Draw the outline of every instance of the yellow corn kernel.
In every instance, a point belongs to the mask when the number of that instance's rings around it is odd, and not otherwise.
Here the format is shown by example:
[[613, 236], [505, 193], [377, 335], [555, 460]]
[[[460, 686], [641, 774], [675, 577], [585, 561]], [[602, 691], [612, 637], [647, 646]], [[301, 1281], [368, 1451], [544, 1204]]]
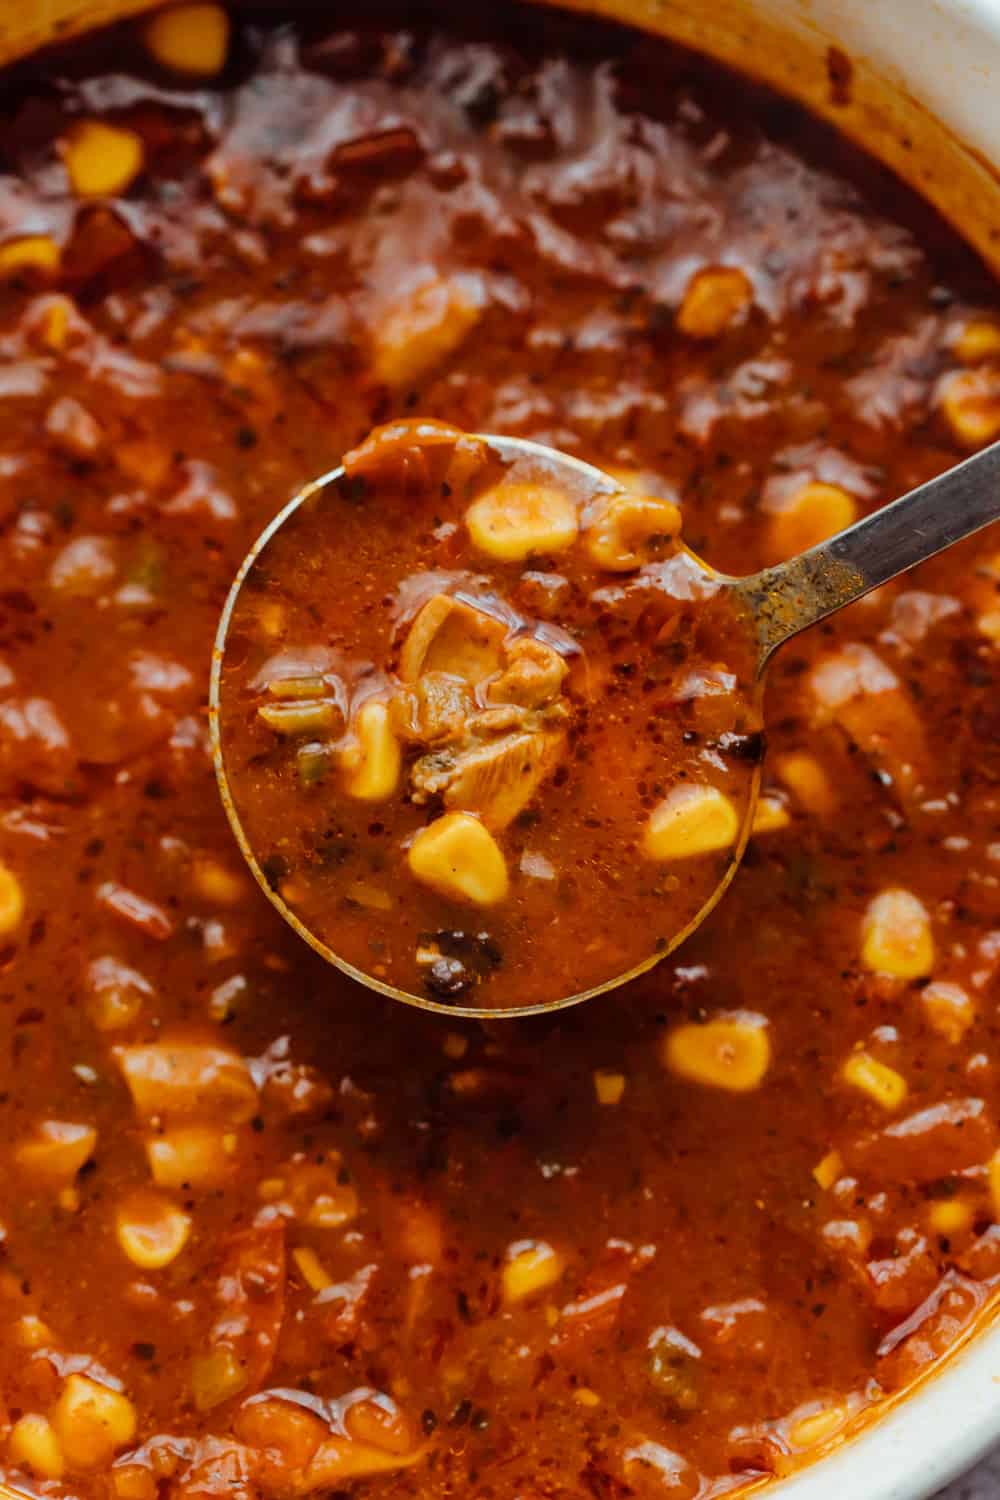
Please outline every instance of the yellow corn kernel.
[[126, 478], [154, 492], [162, 486], [169, 475], [173, 460], [172, 452], [161, 443], [149, 438], [134, 438], [116, 444], [112, 455], [116, 465]]
[[398, 388], [416, 381], [456, 351], [480, 318], [480, 308], [462, 284], [444, 279], [436, 279], [417, 288], [392, 306], [383, 317], [373, 334], [372, 364], [375, 375], [384, 384]]
[[863, 1051], [852, 1053], [843, 1066], [840, 1073], [845, 1083], [865, 1094], [887, 1111], [897, 1110], [907, 1097], [908, 1087], [905, 1079], [894, 1069]]
[[314, 1251], [307, 1247], [299, 1247], [292, 1250], [292, 1257], [299, 1271], [309, 1288], [318, 1294], [333, 1284], [331, 1279]]
[[504, 857], [494, 838], [478, 819], [467, 813], [453, 812], [445, 814], [420, 831], [412, 841], [408, 855], [409, 868], [414, 877], [444, 896], [482, 906], [494, 905], [506, 899], [509, 883]]
[[233, 1168], [233, 1154], [226, 1149], [224, 1132], [208, 1126], [192, 1125], [172, 1129], [147, 1141], [147, 1156], [153, 1178], [158, 1186], [169, 1189], [214, 1186], [225, 1180]]
[[793, 1419], [787, 1429], [788, 1441], [794, 1449], [803, 1450], [815, 1447], [828, 1440], [842, 1429], [850, 1414], [846, 1403], [831, 1403], [817, 1408]]
[[25, 1315], [19, 1319], [15, 1325], [14, 1332], [15, 1341], [20, 1347], [32, 1350], [55, 1346], [55, 1340], [52, 1331], [41, 1319], [34, 1315]]
[[931, 1203], [928, 1209], [928, 1225], [933, 1233], [948, 1237], [957, 1235], [970, 1229], [975, 1217], [974, 1207], [969, 1201], [960, 1197], [956, 1197]]
[[782, 559], [789, 558], [807, 550], [854, 523], [857, 518], [858, 508], [854, 497], [838, 486], [819, 482], [812, 482], [802, 486], [772, 518], [770, 524], [770, 541], [773, 552]]
[[829, 1190], [842, 1174], [843, 1162], [839, 1152], [831, 1150], [820, 1161], [813, 1170], [813, 1177], [820, 1188], [825, 1191]]
[[40, 299], [36, 305], [39, 309], [38, 321], [35, 327], [36, 336], [45, 347], [54, 350], [60, 350], [66, 346], [72, 324], [78, 321], [76, 307], [70, 298], [61, 294], [52, 294]]
[[517, 1241], [509, 1247], [502, 1274], [503, 1300], [508, 1304], [517, 1303], [553, 1285], [561, 1276], [564, 1266], [564, 1259], [548, 1242], [541, 1240]]
[[753, 289], [747, 277], [738, 267], [712, 267], [698, 272], [689, 282], [677, 314], [676, 323], [679, 330], [689, 337], [700, 339], [713, 339], [722, 335], [742, 317], [753, 301]]
[[673, 788], [648, 817], [643, 836], [643, 851], [648, 858], [658, 861], [682, 859], [722, 850], [733, 845], [739, 831], [739, 817], [731, 800], [715, 787], [682, 784]]
[[0, 861], [0, 937], [7, 937], [16, 930], [22, 919], [24, 908], [23, 890], [17, 877]]
[[973, 319], [964, 326], [956, 339], [953, 348], [956, 356], [963, 364], [973, 364], [1000, 355], [1000, 325], [989, 319]]
[[976, 624], [979, 633], [996, 644], [1000, 644], [1000, 609], [983, 612], [977, 617]]
[[234, 1350], [226, 1344], [220, 1344], [209, 1352], [194, 1358], [191, 1367], [191, 1387], [195, 1405], [198, 1411], [211, 1410], [245, 1389], [249, 1379], [245, 1361], [241, 1361]]
[[145, 1270], [161, 1269], [175, 1260], [186, 1244], [191, 1230], [191, 1217], [168, 1200], [150, 1191], [139, 1190], [128, 1197], [118, 1208], [116, 1215], [116, 1235], [122, 1251], [134, 1264]]
[[1000, 373], [993, 366], [981, 366], [954, 373], [947, 377], [941, 389], [940, 402], [942, 412], [956, 440], [964, 446], [973, 449], [992, 441], [1000, 435]]
[[54, 1120], [45, 1120], [40, 1123], [33, 1137], [20, 1141], [14, 1149], [14, 1162], [26, 1174], [53, 1187], [70, 1183], [80, 1169], [92, 1155], [97, 1143], [97, 1130], [90, 1126]]
[[73, 191], [80, 197], [114, 196], [126, 190], [142, 168], [144, 152], [142, 140], [132, 131], [96, 120], [86, 120], [76, 125], [62, 143], [62, 155]]
[[135, 1434], [137, 1424], [135, 1408], [126, 1396], [84, 1375], [75, 1373], [69, 1376], [51, 1413], [52, 1424], [69, 1466], [78, 1469], [90, 1469], [107, 1464], [117, 1450], [131, 1441]]
[[988, 1179], [992, 1212], [995, 1221], [1000, 1222], [1000, 1149], [998, 1149], [991, 1158], [988, 1168]]
[[205, 856], [196, 858], [192, 863], [191, 880], [195, 893], [202, 899], [217, 905], [234, 906], [243, 901], [249, 892], [248, 883], [241, 873], [235, 872], [216, 859]]
[[402, 763], [401, 749], [392, 727], [389, 706], [382, 701], [369, 700], [358, 710], [354, 725], [355, 741], [343, 754], [341, 762], [345, 775], [345, 790], [355, 799], [374, 802], [387, 800], [393, 794], [399, 779]]
[[934, 945], [928, 913], [922, 903], [907, 890], [892, 888], [883, 891], [871, 901], [862, 923], [862, 961], [870, 970], [902, 979], [916, 979], [931, 973], [934, 961]]
[[466, 525], [474, 546], [487, 555], [501, 561], [519, 562], [533, 555], [547, 555], [565, 550], [575, 543], [579, 527], [577, 507], [571, 498], [552, 486], [534, 483], [502, 483], [480, 496], [466, 512]]
[[0, 244], [0, 277], [12, 277], [27, 272], [51, 275], [58, 271], [61, 259], [60, 247], [49, 237], [42, 235], [28, 235]]
[[467, 1052], [469, 1043], [467, 1038], [459, 1033], [449, 1032], [445, 1036], [442, 1042], [442, 1050], [447, 1057], [452, 1060], [460, 1060]]
[[681, 512], [670, 500], [629, 493], [622, 493], [607, 497], [598, 502], [584, 534], [585, 543], [591, 559], [598, 568], [613, 572], [636, 570], [651, 559], [658, 547], [678, 535], [681, 525]]
[[825, 770], [814, 757], [804, 752], [789, 752], [778, 757], [775, 762], [775, 774], [806, 811], [817, 816], [828, 816], [836, 807], [836, 798]]
[[920, 997], [929, 1025], [942, 1037], [953, 1044], [958, 1044], [975, 1020], [975, 1011], [972, 1000], [964, 989], [957, 984], [945, 981], [935, 981], [922, 988]]
[[595, 1408], [601, 1404], [599, 1395], [589, 1387], [579, 1387], [574, 1391], [573, 1398], [576, 1403], [587, 1408]]
[[751, 831], [753, 835], [764, 834], [780, 831], [790, 825], [790, 815], [782, 797], [771, 792], [760, 796], [755, 807]]
[[599, 1104], [607, 1106], [617, 1105], [621, 1100], [624, 1094], [626, 1086], [626, 1078], [623, 1073], [606, 1070], [595, 1070], [593, 1074], [593, 1083], [596, 1097]]
[[748, 1092], [760, 1086], [770, 1066], [771, 1052], [766, 1019], [753, 1012], [734, 1012], [701, 1024], [691, 1023], [678, 1026], [667, 1035], [662, 1044], [662, 1060], [669, 1069], [678, 1075], [696, 1083], [733, 1092]]
[[14, 1462], [29, 1469], [41, 1478], [56, 1480], [62, 1477], [65, 1470], [65, 1459], [57, 1436], [50, 1422], [42, 1414], [30, 1413], [21, 1417], [14, 1425], [8, 1441], [8, 1452]]
[[145, 27], [145, 43], [152, 56], [163, 66], [178, 72], [201, 76], [210, 76], [220, 71], [225, 62], [229, 44], [229, 21], [226, 12], [218, 5], [207, 3], [180, 4], [158, 12]]

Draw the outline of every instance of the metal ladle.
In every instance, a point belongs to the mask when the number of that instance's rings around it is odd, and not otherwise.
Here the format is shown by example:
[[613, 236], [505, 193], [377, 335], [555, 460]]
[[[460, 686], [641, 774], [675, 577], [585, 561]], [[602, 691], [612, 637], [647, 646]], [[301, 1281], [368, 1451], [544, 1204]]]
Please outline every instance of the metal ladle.
[[[785, 641], [1000, 518], [1000, 441], [804, 553], [747, 577], [714, 574], [717, 583], [732, 590], [753, 622], [757, 646], [757, 682], [759, 691], [771, 656]], [[220, 685], [230, 623], [242, 585], [268, 543], [298, 509], [345, 474], [339, 467], [304, 486], [272, 520], [251, 547], [236, 576], [222, 612], [214, 646], [210, 683], [210, 728], [214, 762], [223, 804], [241, 850], [261, 889], [293, 929], [325, 959], [373, 990], [418, 1007], [455, 1016], [484, 1018], [538, 1013], [572, 1005], [614, 988], [644, 972], [684, 941], [713, 909], [734, 876], [747, 844], [759, 788], [759, 772], [755, 777], [738, 838], [718, 884], [695, 916], [658, 951], [627, 971], [589, 989], [536, 1004], [505, 1009], [443, 1003], [389, 984], [347, 962], [311, 931], [268, 881], [250, 844], [233, 801], [220, 729]], [[523, 456], [544, 461], [554, 478], [562, 468], [571, 483], [585, 477], [598, 491], [620, 488], [612, 479], [594, 466], [524, 439], [488, 436], [484, 439], [506, 464]]]

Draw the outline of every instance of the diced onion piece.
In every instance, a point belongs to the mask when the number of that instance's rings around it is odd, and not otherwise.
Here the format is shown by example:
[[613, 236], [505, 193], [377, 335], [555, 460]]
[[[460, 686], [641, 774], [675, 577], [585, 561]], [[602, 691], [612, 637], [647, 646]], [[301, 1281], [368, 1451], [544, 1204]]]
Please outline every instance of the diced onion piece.
[[19, 880], [7, 866], [0, 862], [0, 937], [8, 937], [16, 930], [22, 920], [24, 909], [23, 891]]
[[504, 856], [494, 838], [478, 819], [467, 813], [453, 812], [445, 814], [420, 831], [413, 840], [408, 853], [409, 868], [414, 877], [446, 897], [485, 907], [502, 902], [508, 894], [509, 884]]
[[908, 1091], [906, 1080], [894, 1069], [863, 1051], [857, 1051], [850, 1056], [842, 1067], [842, 1078], [851, 1087], [865, 1094], [884, 1109], [890, 1112], [898, 1109], [906, 1099]]
[[794, 751], [778, 756], [775, 762], [775, 772], [779, 779], [806, 811], [816, 816], [827, 816], [835, 810], [836, 800], [827, 772], [815, 757], [805, 752]]
[[150, 1191], [140, 1190], [129, 1195], [116, 1211], [116, 1235], [121, 1249], [134, 1264], [145, 1270], [161, 1269], [175, 1260], [186, 1244], [191, 1230], [191, 1217], [168, 1200]]
[[994, 358], [1000, 355], [1000, 324], [990, 319], [974, 319], [965, 324], [955, 341], [953, 347], [956, 356], [963, 364], [974, 364], [986, 359]]
[[752, 835], [757, 835], [780, 831], [789, 826], [791, 820], [787, 807], [781, 796], [771, 793], [760, 795], [755, 808], [752, 825]]
[[142, 168], [144, 153], [142, 139], [132, 131], [97, 120], [85, 120], [76, 124], [62, 143], [62, 154], [73, 191], [80, 197], [114, 196], [126, 190]]
[[669, 1069], [678, 1075], [699, 1084], [737, 1093], [755, 1090], [761, 1085], [770, 1065], [771, 1051], [766, 1018], [752, 1011], [719, 1016], [703, 1024], [691, 1023], [676, 1027], [667, 1035], [662, 1045], [663, 1061]]
[[241, 1362], [234, 1350], [227, 1345], [221, 1344], [208, 1353], [194, 1358], [191, 1369], [191, 1384], [194, 1403], [198, 1411], [208, 1411], [228, 1400], [246, 1388], [249, 1377], [245, 1363]]
[[827, 1441], [838, 1433], [845, 1425], [850, 1415], [849, 1406], [842, 1401], [818, 1406], [790, 1420], [786, 1430], [788, 1440], [792, 1447], [800, 1451], [814, 1448]]
[[59, 1480], [65, 1472], [65, 1457], [53, 1426], [45, 1416], [35, 1413], [30, 1413], [19, 1418], [12, 1429], [8, 1441], [8, 1453], [14, 1462], [29, 1469], [41, 1478]]
[[975, 1020], [975, 1010], [970, 996], [960, 985], [945, 981], [935, 981], [924, 986], [919, 995], [929, 1024], [937, 1034], [953, 1044], [958, 1044]]
[[140, 1013], [145, 1000], [154, 994], [153, 988], [142, 974], [110, 955], [106, 955], [93, 961], [88, 967], [86, 1009], [88, 1017], [98, 1030], [109, 1031], [126, 1028], [136, 1020]]
[[341, 763], [345, 774], [345, 789], [350, 796], [359, 800], [374, 802], [383, 801], [391, 797], [398, 783], [402, 764], [401, 748], [392, 727], [389, 706], [383, 701], [369, 700], [363, 704], [356, 716], [354, 724], [355, 741], [343, 754]]
[[376, 378], [390, 387], [399, 388], [419, 379], [445, 360], [459, 348], [480, 318], [482, 311], [467, 288], [459, 282], [439, 278], [418, 287], [391, 306], [374, 331], [372, 364]]
[[159, 11], [147, 24], [145, 31], [146, 46], [152, 55], [162, 66], [178, 72], [207, 77], [218, 73], [225, 63], [229, 40], [229, 21], [226, 12], [219, 5], [194, 2]]
[[54, 1120], [46, 1120], [41, 1122], [34, 1137], [23, 1140], [14, 1147], [14, 1162], [24, 1173], [36, 1180], [53, 1186], [69, 1184], [93, 1153], [97, 1142], [97, 1130], [91, 1126]]
[[934, 1234], [951, 1237], [967, 1231], [972, 1227], [975, 1217], [975, 1208], [966, 1198], [956, 1197], [933, 1202], [929, 1205], [927, 1218], [929, 1227]]
[[829, 1190], [842, 1174], [843, 1162], [839, 1152], [831, 1150], [822, 1158], [813, 1170], [813, 1177], [819, 1187], [825, 1191]]
[[228, 1177], [234, 1166], [233, 1157], [224, 1131], [200, 1124], [172, 1129], [147, 1141], [146, 1149], [152, 1176], [158, 1186], [168, 1189], [204, 1188], [219, 1185]]
[[564, 1258], [545, 1240], [517, 1241], [509, 1247], [502, 1275], [503, 1296], [507, 1304], [517, 1303], [553, 1285], [560, 1277], [564, 1268]]
[[940, 398], [941, 409], [955, 439], [966, 448], [975, 449], [1000, 436], [1000, 371], [987, 365], [953, 373], [946, 378], [941, 387]]
[[7, 241], [0, 245], [0, 277], [12, 277], [27, 272], [48, 275], [56, 274], [60, 266], [61, 254], [59, 246], [47, 235], [30, 235]]
[[924, 977], [932, 971], [934, 960], [934, 945], [928, 913], [922, 903], [911, 893], [903, 889], [894, 888], [883, 891], [870, 902], [862, 924], [862, 960], [869, 970], [908, 980]]
[[584, 541], [591, 559], [598, 568], [615, 572], [636, 570], [648, 561], [680, 532], [681, 514], [677, 506], [665, 499], [624, 492], [598, 501], [584, 534]]
[[600, 1069], [593, 1072], [593, 1080], [595, 1095], [599, 1104], [606, 1106], [618, 1105], [624, 1094], [626, 1086], [626, 1078], [623, 1073]]
[[720, 337], [744, 316], [753, 299], [753, 289], [745, 273], [736, 267], [711, 267], [699, 271], [689, 282], [676, 318], [677, 328], [688, 337], [700, 339], [712, 339]]
[[324, 1268], [315, 1251], [308, 1247], [298, 1247], [292, 1250], [292, 1257], [308, 1287], [317, 1294], [333, 1284], [331, 1278]]
[[82, 1374], [74, 1373], [67, 1378], [62, 1392], [51, 1413], [52, 1424], [69, 1466], [75, 1469], [91, 1469], [106, 1466], [117, 1451], [134, 1439], [137, 1423], [135, 1408], [126, 1396]]
[[810, 482], [794, 493], [772, 518], [770, 524], [770, 540], [774, 554], [783, 559], [798, 555], [853, 524], [857, 518], [858, 508], [854, 497], [841, 487], [821, 482]]
[[531, 556], [558, 553], [571, 547], [577, 538], [579, 526], [577, 507], [571, 498], [551, 485], [526, 482], [500, 483], [482, 495], [466, 511], [466, 525], [473, 544], [478, 550], [499, 561], [520, 562]]
[[673, 788], [649, 816], [643, 835], [643, 849], [646, 856], [656, 862], [688, 858], [726, 849], [734, 843], [739, 831], [739, 817], [731, 800], [715, 787], [682, 784]]

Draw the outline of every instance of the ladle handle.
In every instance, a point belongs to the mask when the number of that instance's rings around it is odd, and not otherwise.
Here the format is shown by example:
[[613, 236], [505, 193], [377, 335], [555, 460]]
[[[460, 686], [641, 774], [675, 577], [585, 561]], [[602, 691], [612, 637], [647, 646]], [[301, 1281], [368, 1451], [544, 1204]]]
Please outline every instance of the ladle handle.
[[996, 443], [795, 558], [737, 581], [736, 587], [756, 619], [761, 670], [774, 650], [789, 638], [889, 580], [1000, 518], [1000, 441]]

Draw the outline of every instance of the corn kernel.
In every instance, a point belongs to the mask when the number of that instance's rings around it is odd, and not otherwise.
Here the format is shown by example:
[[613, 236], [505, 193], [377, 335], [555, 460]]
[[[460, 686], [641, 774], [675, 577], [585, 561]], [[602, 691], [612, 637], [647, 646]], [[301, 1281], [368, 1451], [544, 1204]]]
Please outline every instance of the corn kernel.
[[862, 924], [862, 961], [871, 970], [902, 979], [916, 979], [931, 973], [934, 961], [934, 946], [928, 913], [921, 902], [907, 890], [893, 888], [883, 891], [870, 902]]
[[310, 1289], [317, 1293], [321, 1292], [333, 1284], [331, 1279], [314, 1251], [307, 1247], [299, 1247], [292, 1250], [292, 1256], [300, 1273]]
[[408, 858], [411, 874], [444, 896], [482, 906], [493, 905], [505, 899], [509, 886], [506, 866], [502, 852], [493, 837], [478, 819], [467, 813], [454, 812], [445, 814], [420, 831], [411, 843]]
[[788, 1440], [795, 1449], [803, 1450], [815, 1447], [831, 1438], [842, 1429], [848, 1419], [849, 1411], [845, 1403], [833, 1403], [808, 1412], [792, 1420], [787, 1429]]
[[241, 1361], [234, 1350], [226, 1344], [220, 1344], [209, 1352], [193, 1359], [191, 1369], [191, 1387], [195, 1405], [198, 1411], [211, 1410], [245, 1389], [249, 1378], [245, 1361]]
[[158, 63], [172, 70], [199, 76], [210, 76], [220, 71], [225, 62], [229, 44], [229, 21], [226, 12], [218, 5], [207, 3], [180, 4], [158, 12], [145, 27], [145, 44]]
[[957, 984], [945, 981], [935, 981], [922, 988], [920, 998], [929, 1024], [939, 1035], [953, 1044], [958, 1044], [975, 1020], [975, 1012], [972, 1000], [963, 988]]
[[386, 385], [398, 388], [416, 381], [457, 350], [480, 318], [480, 308], [465, 288], [453, 281], [438, 279], [419, 287], [391, 307], [375, 330], [373, 338], [373, 368], [377, 378]]
[[65, 1459], [57, 1436], [49, 1420], [40, 1414], [30, 1413], [19, 1418], [11, 1431], [8, 1443], [8, 1451], [13, 1461], [28, 1468], [41, 1478], [56, 1480], [62, 1477], [65, 1470]]
[[53, 294], [40, 298], [35, 305], [38, 309], [38, 320], [35, 326], [36, 335], [42, 344], [49, 349], [58, 351], [66, 346], [74, 322], [79, 326], [79, 320], [75, 305], [71, 299], [61, 294]]
[[852, 1054], [842, 1066], [841, 1077], [850, 1086], [865, 1094], [887, 1111], [897, 1110], [907, 1097], [908, 1087], [905, 1079], [894, 1069], [863, 1051], [859, 1051]]
[[141, 1190], [130, 1195], [118, 1208], [116, 1215], [116, 1235], [122, 1251], [134, 1264], [145, 1270], [161, 1269], [175, 1260], [186, 1244], [191, 1230], [191, 1218], [169, 1201], [152, 1192]]
[[650, 561], [660, 546], [680, 533], [681, 515], [678, 507], [669, 500], [629, 493], [608, 496], [596, 505], [593, 517], [589, 519], [584, 536], [588, 553], [596, 566], [607, 571], [632, 571]]
[[49, 237], [42, 235], [30, 235], [7, 241], [0, 245], [0, 277], [12, 277], [27, 272], [50, 275], [58, 271], [61, 259], [60, 247]]
[[242, 874], [235, 872], [218, 860], [208, 857], [197, 857], [192, 863], [191, 880], [195, 893], [202, 899], [216, 905], [234, 906], [242, 902], [248, 893], [248, 884]]
[[677, 328], [687, 336], [699, 339], [714, 339], [725, 333], [743, 316], [753, 300], [753, 289], [747, 277], [738, 267], [711, 267], [698, 272], [689, 282], [676, 318]]
[[40, 1123], [34, 1136], [21, 1141], [14, 1148], [14, 1162], [26, 1174], [53, 1187], [68, 1184], [92, 1155], [97, 1143], [97, 1130], [90, 1126], [54, 1120], [45, 1120]]
[[572, 546], [576, 539], [579, 525], [576, 505], [571, 498], [551, 486], [533, 483], [502, 483], [480, 496], [466, 512], [466, 525], [473, 543], [481, 552], [500, 561], [519, 562], [533, 555], [545, 555], [560, 552]]
[[974, 319], [964, 325], [953, 346], [956, 357], [964, 364], [973, 364], [1000, 355], [1000, 325], [989, 319]]
[[671, 1071], [693, 1082], [731, 1092], [748, 1092], [760, 1086], [770, 1066], [771, 1052], [766, 1019], [753, 1012], [735, 1012], [701, 1024], [693, 1023], [678, 1026], [667, 1035], [662, 1044], [662, 1060]]
[[831, 1150], [820, 1161], [813, 1170], [813, 1177], [820, 1188], [825, 1191], [829, 1190], [842, 1174], [843, 1164], [840, 1154], [835, 1150]]
[[838, 486], [812, 481], [802, 487], [770, 520], [770, 543], [776, 556], [785, 559], [806, 551], [854, 523], [859, 512], [854, 497]]
[[547, 1242], [541, 1240], [517, 1241], [509, 1247], [502, 1275], [503, 1296], [506, 1303], [511, 1304], [521, 1301], [554, 1284], [561, 1276], [564, 1266], [563, 1257]]
[[682, 859], [722, 850], [733, 845], [739, 831], [739, 818], [732, 801], [715, 787], [682, 784], [674, 787], [649, 816], [643, 835], [643, 851], [648, 858], [658, 861]]
[[135, 1408], [128, 1398], [85, 1375], [74, 1373], [67, 1378], [62, 1392], [51, 1413], [52, 1424], [67, 1461], [72, 1468], [91, 1469], [107, 1464], [117, 1450], [131, 1441], [135, 1434], [137, 1424]]
[[349, 795], [359, 800], [375, 802], [388, 799], [395, 789], [401, 772], [402, 758], [399, 743], [393, 731], [388, 704], [370, 699], [358, 711], [354, 726], [356, 742], [343, 753], [341, 764], [345, 774], [345, 788]]
[[769, 793], [760, 796], [755, 807], [751, 830], [753, 835], [765, 834], [780, 831], [788, 827], [791, 821], [787, 807], [780, 795]]
[[947, 1237], [955, 1236], [970, 1229], [974, 1221], [975, 1213], [973, 1206], [968, 1200], [957, 1197], [931, 1203], [928, 1209], [928, 1225], [933, 1233]]
[[25, 1315], [17, 1321], [14, 1331], [15, 1340], [20, 1347], [32, 1350], [55, 1346], [55, 1340], [52, 1331], [41, 1319], [34, 1315]]
[[804, 752], [790, 752], [776, 758], [775, 772], [779, 779], [807, 812], [817, 816], [827, 816], [835, 809], [836, 801], [829, 779], [824, 769], [814, 757]]
[[574, 1392], [573, 1398], [576, 1403], [587, 1408], [595, 1408], [601, 1404], [599, 1395], [594, 1391], [587, 1387], [578, 1387]]
[[606, 1070], [595, 1070], [592, 1076], [595, 1093], [598, 1103], [605, 1106], [614, 1106], [620, 1102], [624, 1094], [626, 1086], [626, 1078], [623, 1073]]
[[223, 1132], [207, 1126], [193, 1125], [175, 1128], [149, 1140], [146, 1147], [151, 1173], [158, 1186], [169, 1189], [216, 1186], [228, 1176], [233, 1167], [232, 1153], [227, 1151]]
[[996, 644], [1000, 644], [1000, 609], [984, 611], [977, 618], [976, 623], [979, 633]]
[[141, 170], [144, 153], [142, 141], [134, 132], [96, 120], [89, 120], [78, 123], [62, 143], [63, 158], [73, 191], [80, 197], [113, 196], [125, 191]]
[[459, 1033], [450, 1032], [445, 1035], [442, 1044], [442, 1050], [447, 1057], [452, 1060], [460, 1060], [467, 1052], [469, 1043], [467, 1038]]
[[998, 1149], [992, 1157], [988, 1166], [988, 1179], [992, 1212], [995, 1221], [1000, 1222], [1000, 1149]]
[[23, 891], [17, 877], [0, 861], [0, 937], [6, 937], [13, 933], [20, 924], [24, 909]]
[[942, 411], [955, 439], [965, 447], [978, 448], [1000, 436], [1000, 373], [993, 366], [981, 366], [954, 373], [945, 380], [941, 389], [940, 402]]

